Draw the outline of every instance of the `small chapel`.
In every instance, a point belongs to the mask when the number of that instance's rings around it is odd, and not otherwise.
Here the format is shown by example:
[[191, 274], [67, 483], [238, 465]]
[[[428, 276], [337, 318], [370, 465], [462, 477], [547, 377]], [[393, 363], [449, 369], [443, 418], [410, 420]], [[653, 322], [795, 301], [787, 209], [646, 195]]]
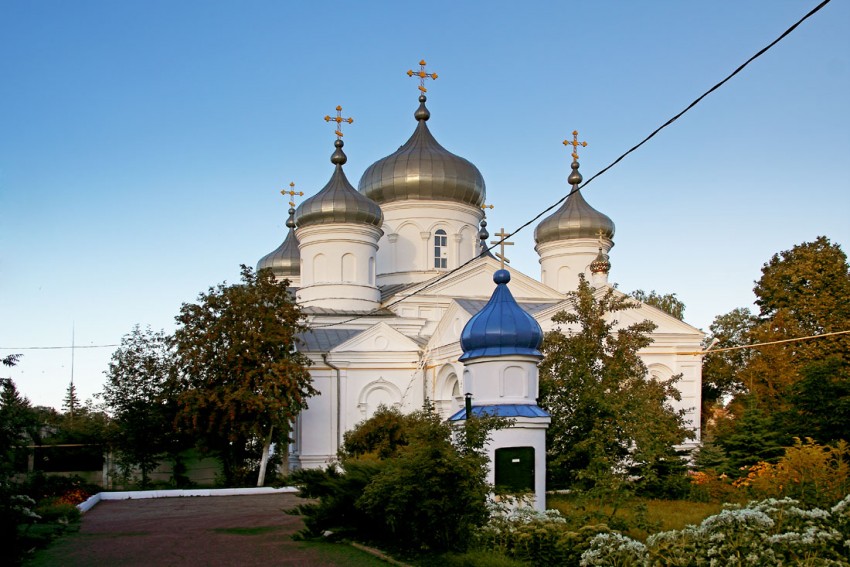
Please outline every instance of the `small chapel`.
[[[278, 279], [288, 279], [311, 329], [296, 347], [311, 359], [313, 385], [320, 393], [296, 419], [289, 455], [290, 468], [320, 468], [334, 461], [344, 433], [373, 414], [380, 404], [411, 412], [430, 402], [447, 420], [465, 420], [467, 394], [471, 394], [472, 413], [488, 412], [514, 419], [513, 427], [496, 432], [490, 447], [491, 482], [504, 481], [536, 492], [538, 508], [545, 500], [545, 432], [550, 417], [536, 404], [542, 334], [555, 328], [552, 316], [571, 307], [567, 294], [576, 289], [582, 273], [600, 295], [608, 288], [615, 226], [610, 218], [594, 208], [582, 197], [578, 133], [573, 132], [571, 171], [564, 189], [570, 193], [560, 208], [536, 225], [534, 251], [539, 256], [540, 276], [521, 273], [504, 262], [508, 233], [495, 233], [499, 246], [490, 251], [484, 176], [473, 163], [446, 150], [430, 133], [425, 80], [438, 78], [421, 61], [419, 70], [407, 73], [420, 81], [412, 135], [397, 151], [372, 163], [365, 171], [355, 189], [346, 176], [342, 125], [353, 121], [342, 116], [342, 108], [324, 119], [337, 125], [328, 183], [296, 208], [294, 187], [282, 193], [291, 196], [286, 236], [281, 245], [259, 261], [256, 269], [271, 268]], [[699, 443], [701, 375], [701, 331], [645, 303], [616, 315], [621, 326], [648, 319], [657, 325], [651, 344], [640, 352], [651, 379], [683, 375], [677, 384], [682, 399], [671, 404], [684, 411], [697, 436], [688, 445]]]

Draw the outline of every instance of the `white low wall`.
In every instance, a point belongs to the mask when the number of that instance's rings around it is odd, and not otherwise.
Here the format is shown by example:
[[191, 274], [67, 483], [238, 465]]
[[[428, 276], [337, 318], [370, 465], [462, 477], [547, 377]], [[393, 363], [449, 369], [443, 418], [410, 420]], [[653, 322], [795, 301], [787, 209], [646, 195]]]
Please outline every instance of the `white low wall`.
[[102, 500], [150, 499], [152, 498], [187, 497], [223, 496], [272, 494], [279, 493], [296, 493], [299, 489], [292, 487], [275, 488], [267, 487], [256, 487], [252, 488], [197, 489], [152, 490], [134, 491], [101, 492], [92, 496], [84, 502], [76, 505], [81, 512], [87, 512]]

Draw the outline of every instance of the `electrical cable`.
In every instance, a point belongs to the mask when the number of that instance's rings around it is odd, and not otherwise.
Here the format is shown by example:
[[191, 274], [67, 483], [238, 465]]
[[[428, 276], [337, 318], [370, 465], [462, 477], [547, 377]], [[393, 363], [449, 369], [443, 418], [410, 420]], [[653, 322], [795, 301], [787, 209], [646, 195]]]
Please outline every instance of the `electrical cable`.
[[[722, 80], [713, 86], [697, 98], [686, 107], [652, 132], [642, 140], [617, 158], [607, 166], [593, 175], [583, 183], [569, 191], [566, 195], [506, 236], [488, 248], [487, 252], [497, 247], [509, 238], [523, 230], [547, 213], [560, 205], [574, 193], [578, 192], [598, 177], [604, 174], [630, 154], [635, 151], [702, 101], [707, 96], [718, 89], [752, 62], [766, 52], [791, 33], [803, 22], [827, 5], [832, 0], [824, 0], [796, 22], [770, 43], [748, 59]], [[311, 325], [312, 329], [332, 327], [345, 324], [374, 315], [424, 291], [457, 272], [478, 259], [480, 255], [474, 257], [457, 267], [437, 277], [415, 291], [407, 295], [367, 313], [354, 316], [348, 319], [334, 323]]]

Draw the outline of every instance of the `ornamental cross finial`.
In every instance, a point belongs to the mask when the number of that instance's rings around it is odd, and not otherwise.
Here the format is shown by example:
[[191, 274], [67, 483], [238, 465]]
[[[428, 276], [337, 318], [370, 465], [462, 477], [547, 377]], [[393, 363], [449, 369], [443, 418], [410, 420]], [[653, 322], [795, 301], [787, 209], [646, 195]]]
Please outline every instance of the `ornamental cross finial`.
[[425, 81], [427, 77], [435, 81], [439, 76], [435, 73], [427, 73], [425, 69], [426, 63], [424, 59], [419, 62], [420, 67], [419, 71], [408, 70], [406, 74], [410, 77], [417, 76], [420, 80], [420, 84], [418, 88], [423, 94], [427, 92], [427, 90], [425, 87]]
[[566, 146], [572, 146], [572, 151], [571, 155], [576, 162], [579, 157], [577, 151], [577, 147], [587, 147], [587, 141], [578, 142], [578, 131], [574, 130], [572, 133], [573, 137], [573, 141], [565, 140], [562, 143]]
[[347, 118], [343, 118], [341, 114], [342, 112], [342, 107], [338, 105], [336, 108], [336, 117], [334, 117], [327, 115], [323, 118], [327, 122], [336, 122], [335, 132], [337, 139], [341, 139], [343, 136], [341, 129], [341, 124], [344, 123], [352, 124], [354, 120], [351, 117]]
[[511, 234], [505, 232], [504, 228], [502, 227], [499, 232], [498, 232], [493, 235], [501, 239], [497, 241], [491, 241], [490, 244], [498, 244], [500, 247], [500, 251], [494, 255], [501, 261], [501, 269], [504, 269], [506, 263], [510, 263], [509, 259], [506, 258], [504, 253], [505, 251], [504, 247], [509, 245], [513, 245], [513, 242], [508, 242], [507, 239]]
[[294, 200], [295, 196], [302, 196], [305, 194], [300, 191], [296, 192], [294, 189], [295, 183], [291, 182], [289, 185], [290, 189], [288, 191], [284, 189], [279, 192], [283, 195], [289, 195], [290, 197], [289, 205], [294, 208], [295, 204]]
[[486, 211], [487, 209], [491, 209], [491, 211], [494, 207], [494, 205], [490, 204], [482, 204], [481, 207], [482, 211], [483, 209], [486, 217]]

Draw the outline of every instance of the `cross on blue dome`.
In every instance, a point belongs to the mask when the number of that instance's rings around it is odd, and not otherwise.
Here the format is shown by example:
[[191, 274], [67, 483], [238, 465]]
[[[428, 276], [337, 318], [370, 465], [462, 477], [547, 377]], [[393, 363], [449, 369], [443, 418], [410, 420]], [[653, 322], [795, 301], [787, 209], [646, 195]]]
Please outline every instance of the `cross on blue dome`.
[[543, 337], [542, 329], [535, 319], [519, 307], [507, 286], [511, 278], [508, 270], [500, 269], [494, 273], [493, 279], [497, 286], [486, 306], [471, 318], [461, 333], [461, 345], [463, 352], [459, 360], [463, 361], [488, 356], [526, 355], [542, 358], [540, 347]]

